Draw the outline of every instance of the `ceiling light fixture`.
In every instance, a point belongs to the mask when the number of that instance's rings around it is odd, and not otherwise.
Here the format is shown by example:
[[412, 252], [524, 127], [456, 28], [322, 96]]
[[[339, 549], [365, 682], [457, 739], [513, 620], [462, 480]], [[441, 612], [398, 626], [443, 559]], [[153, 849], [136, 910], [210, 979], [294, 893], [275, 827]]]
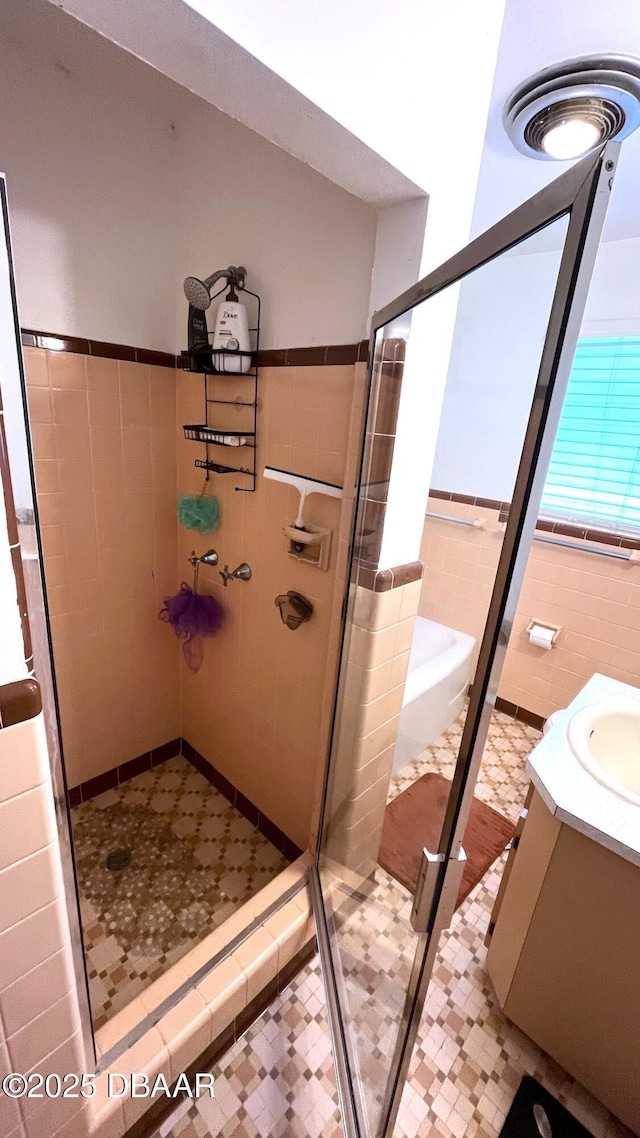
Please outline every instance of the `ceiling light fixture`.
[[640, 125], [640, 60], [620, 55], [606, 56], [588, 56], [554, 65], [533, 76], [515, 90], [507, 101], [503, 116], [505, 129], [515, 147], [526, 156], [549, 160], [568, 160], [577, 158], [614, 137], [624, 139]]

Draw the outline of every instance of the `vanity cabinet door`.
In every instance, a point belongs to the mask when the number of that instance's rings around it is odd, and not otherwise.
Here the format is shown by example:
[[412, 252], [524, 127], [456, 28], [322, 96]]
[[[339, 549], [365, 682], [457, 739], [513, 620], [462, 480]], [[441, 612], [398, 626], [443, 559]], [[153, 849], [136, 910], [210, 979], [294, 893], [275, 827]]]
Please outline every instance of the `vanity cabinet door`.
[[485, 938], [485, 944], [489, 946], [496, 925], [504, 897], [513, 868], [516, 855], [527, 818], [534, 791], [533, 784], [529, 784], [525, 804], [519, 816], [514, 836], [508, 847], [508, 853], [503, 874], [493, 907], [490, 921]]

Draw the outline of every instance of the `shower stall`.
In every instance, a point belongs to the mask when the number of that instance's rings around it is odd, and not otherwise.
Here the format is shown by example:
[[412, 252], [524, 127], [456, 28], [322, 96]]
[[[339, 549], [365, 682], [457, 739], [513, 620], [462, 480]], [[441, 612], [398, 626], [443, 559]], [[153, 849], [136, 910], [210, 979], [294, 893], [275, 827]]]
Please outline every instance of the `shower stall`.
[[[103, 1057], [142, 1033], [159, 1001], [177, 999], [189, 977], [232, 949], [274, 909], [281, 894], [301, 889], [306, 871], [284, 872], [309, 846], [318, 768], [326, 749], [332, 680], [352, 498], [341, 499], [344, 476], [353, 477], [357, 428], [366, 368], [352, 344], [349, 363], [284, 369], [274, 353], [258, 351], [259, 301], [245, 286], [245, 269], [231, 266], [203, 282], [188, 279], [191, 339], [194, 311], [202, 314], [217, 280], [254, 305], [250, 368], [231, 371], [192, 341], [181, 356], [30, 331], [21, 335], [51, 649], [92, 1023], [98, 1052]], [[257, 479], [254, 472], [271, 466], [293, 470], [291, 439], [299, 433], [296, 462], [316, 488], [334, 488], [307, 503], [308, 524], [326, 535], [323, 566], [294, 555], [282, 531], [298, 516], [298, 494], [290, 480]], [[182, 598], [218, 614], [206, 637], [190, 636]], [[177, 505], [186, 501], [217, 505], [200, 528], [188, 528]], [[323, 430], [306, 444], [303, 437], [311, 403]], [[283, 423], [288, 425], [289, 447], [282, 445]]]

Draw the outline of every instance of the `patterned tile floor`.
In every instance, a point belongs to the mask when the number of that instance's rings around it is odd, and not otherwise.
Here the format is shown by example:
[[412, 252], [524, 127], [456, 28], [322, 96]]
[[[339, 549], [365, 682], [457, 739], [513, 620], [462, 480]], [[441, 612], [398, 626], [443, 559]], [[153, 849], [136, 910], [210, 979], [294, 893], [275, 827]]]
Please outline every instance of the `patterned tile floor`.
[[[496, 1138], [522, 1074], [531, 1073], [555, 1095], [598, 1138], [633, 1138], [632, 1134], [503, 1016], [497, 1005], [484, 966], [484, 937], [503, 866], [502, 857], [484, 877], [457, 912], [448, 931], [443, 935], [396, 1129], [396, 1138]], [[216, 1099], [184, 1100], [157, 1133], [157, 1138], [337, 1138], [341, 1131], [319, 963], [311, 963], [225, 1057], [216, 1071]], [[360, 980], [369, 967], [376, 983], [376, 1002], [362, 999], [360, 1029], [385, 1053], [384, 1026], [376, 1018], [376, 1008], [387, 1001], [386, 970], [397, 966], [399, 947], [390, 934], [405, 927], [408, 893], [380, 869], [375, 897], [368, 899], [370, 924], [360, 905], [353, 930], [353, 951], [360, 951]], [[498, 713], [492, 722], [476, 794], [515, 819], [526, 791], [524, 758], [539, 737], [537, 732]], [[394, 778], [392, 797], [429, 769], [450, 775], [460, 728], [456, 726], [437, 744]], [[357, 985], [358, 970], [354, 965], [351, 992], [367, 997], [367, 985]], [[383, 900], [392, 912], [386, 928], [379, 928]], [[374, 1060], [372, 1072], [381, 1073]]]
[[[287, 862], [274, 846], [181, 756], [177, 756], [72, 810], [72, 824], [94, 1029], [101, 1026], [286, 866]], [[116, 873], [104, 866], [108, 853], [117, 850], [131, 850], [131, 863]]]

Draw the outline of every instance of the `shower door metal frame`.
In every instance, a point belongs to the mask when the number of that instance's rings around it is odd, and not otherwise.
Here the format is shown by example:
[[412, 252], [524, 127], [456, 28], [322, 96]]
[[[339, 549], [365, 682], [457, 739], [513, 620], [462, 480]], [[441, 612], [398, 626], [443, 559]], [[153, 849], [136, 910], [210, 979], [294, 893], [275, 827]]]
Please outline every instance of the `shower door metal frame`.
[[[600, 241], [621, 144], [610, 141], [594, 155], [590, 154], [373, 316], [370, 341], [365, 425], [363, 429], [357, 486], [358, 509], [354, 513], [347, 580], [352, 579], [357, 531], [362, 508], [360, 499], [367, 435], [371, 423], [375, 336], [383, 327], [567, 214], [569, 219], [528, 422], [508, 518], [438, 852], [440, 861], [433, 887], [427, 929], [417, 935], [416, 949], [386, 1091], [381, 1126], [375, 1138], [392, 1137], [441, 933], [452, 916], [451, 893], [486, 738], [537, 518], [543, 489]], [[332, 948], [333, 924], [325, 908], [320, 870], [334, 740], [345, 668], [344, 651], [348, 627], [347, 586], [342, 621], [340, 666], [334, 701], [331, 739], [325, 777], [315, 862], [310, 871], [310, 884], [325, 985], [345, 1138], [369, 1138], [358, 1084], [350, 1069], [338, 962]]]

